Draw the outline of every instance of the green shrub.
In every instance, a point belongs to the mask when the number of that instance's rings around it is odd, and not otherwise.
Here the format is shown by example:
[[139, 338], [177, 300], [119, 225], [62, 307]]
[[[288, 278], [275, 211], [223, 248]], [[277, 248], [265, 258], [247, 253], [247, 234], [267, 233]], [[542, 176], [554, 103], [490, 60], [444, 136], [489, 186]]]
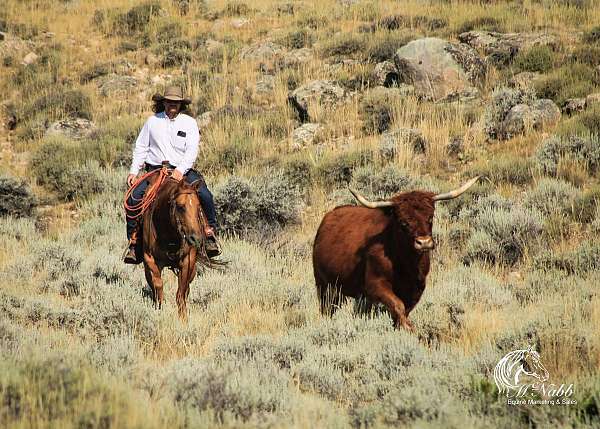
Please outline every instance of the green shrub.
[[347, 152], [337, 155], [327, 157], [320, 162], [317, 168], [317, 174], [321, 182], [327, 186], [336, 186], [348, 184], [352, 177], [354, 171], [357, 167], [365, 165], [372, 160], [372, 153], [368, 151], [358, 151], [354, 152]]
[[413, 190], [419, 186], [419, 181], [409, 173], [392, 165], [387, 166], [383, 168], [376, 168], [370, 165], [362, 167], [358, 167], [354, 172], [352, 179], [352, 186], [366, 197], [376, 200], [389, 198], [401, 192]]
[[591, 66], [595, 66], [600, 64], [600, 46], [592, 46], [581, 46], [575, 49], [572, 53], [570, 57], [571, 61], [575, 63], [579, 63]]
[[344, 58], [363, 55], [367, 44], [363, 38], [349, 34], [344, 34], [333, 39], [333, 40], [326, 42], [324, 47], [320, 50], [323, 57], [342, 57]]
[[191, 53], [187, 49], [175, 48], [169, 48], [163, 55], [161, 61], [161, 65], [163, 68], [183, 66], [191, 61], [192, 57]]
[[322, 14], [319, 14], [313, 10], [310, 9], [300, 15], [296, 22], [297, 26], [301, 28], [306, 27], [315, 30], [322, 28], [324, 28], [328, 25], [329, 21], [328, 17]]
[[98, 164], [93, 162], [85, 164], [84, 152], [77, 146], [71, 142], [57, 139], [53, 139], [44, 142], [34, 153], [31, 160], [31, 169], [38, 183], [45, 186], [56, 193], [61, 199], [69, 201], [79, 197], [85, 197], [102, 191], [104, 186]]
[[379, 134], [389, 129], [394, 119], [394, 104], [399, 101], [387, 94], [382, 95], [378, 93], [368, 93], [361, 101], [359, 107], [359, 114], [363, 122], [363, 129], [366, 134]]
[[545, 270], [556, 269], [564, 271], [570, 274], [581, 274], [600, 269], [600, 244], [596, 241], [588, 240], [580, 243], [577, 250], [568, 251], [559, 253], [547, 251], [537, 256], [534, 260], [534, 267]]
[[506, 183], [518, 185], [524, 185], [530, 183], [533, 178], [533, 172], [535, 165], [531, 159], [507, 154], [493, 157], [486, 164], [473, 166], [468, 169], [464, 176], [472, 177], [477, 175], [488, 178], [495, 183]]
[[513, 63], [514, 67], [519, 71], [537, 72], [544, 73], [550, 70], [553, 66], [554, 58], [554, 54], [551, 48], [547, 46], [535, 46], [526, 51], [520, 51], [516, 56]]
[[593, 92], [598, 87], [594, 84], [595, 75], [594, 68], [586, 64], [575, 63], [555, 69], [546, 76], [538, 80], [534, 83], [534, 87], [539, 98], [545, 98], [552, 99], [557, 105], [562, 106], [567, 99], [573, 98], [584, 97]]
[[600, 42], [600, 26], [596, 26], [584, 34], [584, 40], [589, 43], [596, 43]]
[[24, 181], [2, 175], [0, 178], [0, 217], [6, 216], [27, 217], [32, 215], [36, 206], [36, 199], [31, 190]]
[[314, 37], [312, 32], [306, 29], [296, 29], [290, 31], [278, 40], [278, 43], [290, 49], [298, 49], [312, 46], [314, 41]]
[[413, 40], [416, 36], [412, 33], [383, 33], [380, 35], [375, 35], [368, 39], [368, 44], [366, 50], [366, 57], [372, 62], [378, 63], [388, 60], [392, 60], [398, 49]]
[[585, 137], [572, 136], [568, 138], [561, 138], [553, 136], [544, 140], [535, 153], [533, 159], [540, 170], [546, 174], [556, 176], [559, 162], [566, 157], [582, 162], [587, 167], [589, 171], [593, 173], [597, 172], [600, 167], [600, 145], [598, 142], [599, 137], [593, 135]]
[[183, 36], [183, 31], [181, 23], [177, 21], [168, 21], [159, 26], [157, 30], [156, 38], [159, 44], [168, 45], [173, 40], [179, 39]]
[[31, 102], [25, 105], [21, 113], [22, 117], [27, 118], [44, 115], [45, 119], [52, 121], [67, 117], [76, 117], [88, 119], [92, 119], [92, 112], [91, 101], [87, 94], [80, 90], [76, 89], [69, 89], [61, 87], [57, 87], [51, 89], [46, 93], [38, 97]]
[[200, 169], [207, 172], [225, 170], [231, 173], [233, 173], [236, 167], [254, 158], [254, 154], [251, 142], [249, 139], [242, 136], [232, 136], [230, 142], [202, 160]]
[[596, 105], [579, 115], [579, 121], [593, 134], [600, 137], [600, 105]]
[[591, 188], [576, 196], [573, 207], [573, 211], [575, 219], [582, 223], [588, 223], [593, 221], [600, 205], [600, 185], [593, 185]]
[[313, 178], [315, 174], [315, 167], [312, 161], [304, 158], [296, 157], [297, 158], [288, 159], [283, 165], [283, 174], [290, 183], [300, 189], [305, 189], [311, 186]]
[[533, 208], [546, 215], [555, 214], [568, 214], [572, 211], [575, 200], [580, 197], [581, 192], [572, 185], [570, 183], [550, 178], [543, 178], [537, 183], [535, 187], [526, 194], [524, 201], [525, 206]]
[[0, 375], [0, 400], [3, 404], [2, 420], [9, 427], [30, 426], [31, 421], [42, 421], [49, 426], [61, 426], [68, 422], [75, 427], [113, 427], [135, 415], [135, 425], [142, 427], [149, 427], [154, 425], [151, 418], [147, 418], [142, 409], [136, 410], [142, 400], [136, 393], [119, 388], [111, 384], [111, 379], [100, 375], [74, 357], [57, 356], [57, 352], [45, 350], [39, 353], [28, 353], [28, 357], [16, 359], [10, 358], [3, 359]]
[[222, 15], [227, 16], [243, 16], [248, 15], [251, 11], [251, 9], [246, 3], [238, 1], [229, 1], [225, 6], [222, 12]]
[[255, 178], [250, 180], [234, 176], [229, 177], [226, 182], [215, 188], [215, 203], [219, 217], [219, 223], [224, 232], [230, 234], [241, 234], [245, 236], [251, 236], [255, 234], [259, 237], [264, 237], [279, 230], [287, 225], [297, 222], [299, 214], [300, 195], [298, 189], [290, 184], [288, 180], [283, 174], [273, 172], [269, 175]]
[[291, 400], [286, 377], [272, 365], [241, 365], [235, 362], [230, 362], [218, 366], [207, 361], [188, 359], [174, 362], [167, 378], [167, 391], [175, 402], [180, 406], [201, 411], [211, 410], [220, 421], [233, 418], [233, 422], [248, 421], [252, 419], [256, 421], [264, 420], [286, 410], [289, 406]]
[[132, 36], [136, 34], [141, 33], [146, 30], [152, 18], [158, 15], [162, 9], [160, 2], [155, 0], [151, 0], [133, 7], [125, 13], [121, 13], [114, 16], [111, 25], [113, 33], [119, 35]]
[[467, 241], [463, 262], [470, 263], [479, 260], [510, 265], [514, 264], [520, 260], [528, 248], [536, 248], [543, 229], [543, 215], [535, 209], [528, 209], [496, 195], [479, 198], [475, 204], [468, 206], [461, 211], [460, 218], [466, 220], [472, 226], [473, 233]]
[[490, 31], [501, 32], [505, 31], [504, 26], [499, 20], [491, 16], [483, 16], [470, 20], [468, 20], [461, 24], [457, 29], [458, 34], [474, 30]]

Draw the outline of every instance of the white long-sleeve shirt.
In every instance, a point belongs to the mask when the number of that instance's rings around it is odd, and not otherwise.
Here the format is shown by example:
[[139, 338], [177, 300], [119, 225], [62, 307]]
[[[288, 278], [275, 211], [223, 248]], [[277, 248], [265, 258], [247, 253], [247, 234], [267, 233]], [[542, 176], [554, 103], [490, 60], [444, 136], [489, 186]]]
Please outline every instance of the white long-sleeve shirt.
[[161, 165], [162, 161], [167, 161], [184, 175], [194, 164], [198, 153], [200, 136], [196, 120], [185, 114], [179, 113], [172, 121], [163, 111], [150, 117], [143, 126], [136, 141], [130, 170], [130, 174], [137, 174], [144, 164]]

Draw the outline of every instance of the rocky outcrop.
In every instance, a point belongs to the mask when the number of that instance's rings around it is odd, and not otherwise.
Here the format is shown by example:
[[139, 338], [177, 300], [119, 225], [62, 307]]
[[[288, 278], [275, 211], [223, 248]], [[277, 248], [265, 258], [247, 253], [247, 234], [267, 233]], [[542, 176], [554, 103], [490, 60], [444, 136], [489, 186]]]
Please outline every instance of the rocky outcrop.
[[437, 38], [425, 38], [410, 42], [398, 50], [394, 57], [394, 62], [398, 71], [400, 81], [414, 86], [417, 96], [424, 99], [435, 101], [444, 100], [448, 101], [461, 98], [472, 98], [478, 94], [477, 85], [481, 84], [486, 72], [485, 65], [474, 49], [464, 44], [456, 44]]
[[83, 118], [68, 118], [52, 123], [45, 132], [46, 137], [61, 136], [75, 140], [81, 140], [90, 137], [97, 129], [96, 125], [91, 121]]
[[305, 122], [309, 121], [309, 106], [318, 104], [330, 107], [344, 100], [347, 95], [345, 89], [328, 80], [316, 80], [305, 84], [291, 92], [288, 96], [288, 101], [291, 105], [296, 110], [301, 121]]
[[526, 50], [536, 46], [542, 46], [547, 45], [554, 46], [557, 42], [556, 36], [546, 33], [502, 33], [487, 31], [470, 31], [460, 34], [458, 37], [460, 41], [482, 52], [486, 57], [486, 62], [496, 65], [502, 65], [509, 64], [517, 53], [521, 50]]

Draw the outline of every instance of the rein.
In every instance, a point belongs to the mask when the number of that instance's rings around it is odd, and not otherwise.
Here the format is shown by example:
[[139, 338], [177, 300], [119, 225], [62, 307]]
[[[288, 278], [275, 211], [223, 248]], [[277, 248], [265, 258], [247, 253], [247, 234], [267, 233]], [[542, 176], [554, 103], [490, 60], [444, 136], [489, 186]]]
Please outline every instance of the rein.
[[[170, 173], [167, 168], [164, 167], [159, 170], [153, 170], [143, 175], [135, 181], [125, 194], [124, 203], [124, 207], [126, 210], [126, 215], [127, 219], [139, 219], [149, 208], [155, 199], [161, 186]], [[132, 196], [134, 189], [144, 180], [148, 179], [156, 174], [160, 174], [158, 178], [152, 185], [151, 184], [145, 193], [144, 197], [140, 200]], [[131, 197], [135, 204], [129, 205], [128, 200]], [[128, 211], [137, 212], [137, 214], [133, 215], [128, 214]]]

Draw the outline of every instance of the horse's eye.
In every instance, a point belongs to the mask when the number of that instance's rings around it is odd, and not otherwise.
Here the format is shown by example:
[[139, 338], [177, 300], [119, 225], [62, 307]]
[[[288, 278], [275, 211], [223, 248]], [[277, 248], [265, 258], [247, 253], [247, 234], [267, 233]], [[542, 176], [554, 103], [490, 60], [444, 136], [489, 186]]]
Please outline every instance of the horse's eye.
[[183, 206], [177, 205], [177, 209], [179, 212], [183, 212], [185, 210], [185, 206]]

